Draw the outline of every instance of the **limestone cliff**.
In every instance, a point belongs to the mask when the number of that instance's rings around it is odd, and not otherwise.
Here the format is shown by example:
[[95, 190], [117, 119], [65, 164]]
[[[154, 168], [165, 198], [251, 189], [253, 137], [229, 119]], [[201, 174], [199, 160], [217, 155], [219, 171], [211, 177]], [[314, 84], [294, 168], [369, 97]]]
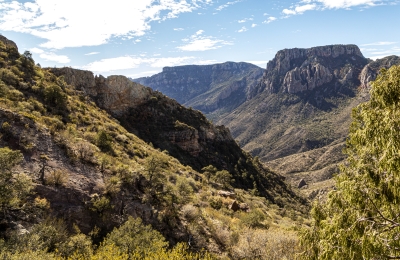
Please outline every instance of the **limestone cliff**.
[[253, 97], [265, 90], [271, 93], [277, 93], [279, 92], [292, 94], [314, 89], [330, 83], [334, 85], [338, 83], [343, 84], [347, 81], [351, 81], [357, 84], [357, 76], [360, 70], [368, 63], [356, 45], [330, 45], [325, 46], [303, 49], [298, 48], [281, 50], [276, 54], [274, 59], [268, 62], [262, 81], [251, 95]]
[[369, 63], [369, 64], [365, 66], [361, 72], [360, 76], [361, 86], [363, 88], [369, 89], [370, 87], [370, 82], [376, 79], [376, 78], [378, 74], [381, 69], [387, 69], [394, 65], [399, 65], [400, 63], [400, 57], [398, 56], [393, 55], [391, 56], [385, 57], [381, 59], [378, 59]]

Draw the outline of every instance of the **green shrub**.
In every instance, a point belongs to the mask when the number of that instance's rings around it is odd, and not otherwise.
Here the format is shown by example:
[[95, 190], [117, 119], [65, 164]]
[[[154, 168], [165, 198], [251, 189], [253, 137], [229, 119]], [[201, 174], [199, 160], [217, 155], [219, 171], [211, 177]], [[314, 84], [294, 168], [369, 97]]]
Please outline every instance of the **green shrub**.
[[119, 228], [115, 228], [112, 232], [108, 234], [103, 243], [102, 246], [115, 245], [122, 254], [126, 254], [130, 257], [137, 253], [140, 257], [144, 257], [145, 254], [156, 252], [165, 248], [168, 244], [163, 236], [159, 232], [154, 230], [149, 225], [145, 226], [140, 218], [134, 218], [130, 216], [126, 222], [121, 226]]
[[60, 86], [53, 84], [45, 87], [44, 92], [44, 96], [45, 100], [49, 105], [58, 109], [64, 109], [66, 108], [67, 100], [67, 96], [61, 88]]
[[100, 150], [104, 152], [113, 152], [112, 143], [112, 139], [108, 134], [108, 133], [103, 130], [100, 130], [97, 135], [97, 141], [96, 143]]

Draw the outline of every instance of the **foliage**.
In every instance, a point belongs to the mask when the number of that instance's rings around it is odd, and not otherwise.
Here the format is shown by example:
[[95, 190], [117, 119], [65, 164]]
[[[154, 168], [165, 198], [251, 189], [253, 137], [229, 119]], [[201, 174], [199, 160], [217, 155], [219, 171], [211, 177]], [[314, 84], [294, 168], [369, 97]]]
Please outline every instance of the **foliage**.
[[400, 259], [400, 242], [399, 238], [400, 228], [400, 153], [400, 66], [394, 66], [388, 70], [383, 70], [376, 80], [372, 85], [370, 101], [360, 105], [353, 110], [353, 122], [350, 129], [350, 136], [347, 142], [346, 152], [348, 156], [347, 163], [341, 169], [341, 173], [336, 179], [336, 190], [331, 192], [326, 203], [316, 203], [312, 209], [313, 226], [302, 233], [302, 243], [306, 250], [303, 255], [303, 259]]
[[16, 150], [12, 150], [7, 147], [2, 147], [4, 148], [0, 148], [0, 208], [8, 207], [14, 201], [18, 201], [25, 198], [29, 193], [32, 188], [33, 184], [27, 176], [23, 175], [14, 176], [11, 170], [15, 166], [22, 160], [22, 153]]
[[102, 130], [98, 132], [97, 139], [97, 146], [102, 150], [100, 151], [107, 152], [111, 152], [113, 151], [112, 144], [112, 140], [110, 136], [106, 131]]
[[65, 185], [68, 181], [68, 174], [63, 171], [58, 169], [58, 170], [51, 171], [50, 175], [48, 176], [46, 180], [46, 184], [53, 186], [60, 187]]
[[226, 170], [216, 171], [214, 178], [214, 181], [218, 182], [222, 184], [224, 188], [228, 188], [226, 189], [232, 188], [231, 184], [233, 183], [234, 179], [233, 179], [231, 174]]
[[117, 246], [119, 250], [122, 254], [126, 254], [130, 257], [136, 254], [143, 256], [145, 253], [154, 252], [166, 247], [168, 244], [163, 236], [158, 232], [154, 230], [148, 224], [147, 226], [143, 224], [140, 218], [129, 217], [127, 221], [123, 225], [118, 228], [116, 228], [110, 233], [109, 233], [104, 241], [103, 246], [105, 246], [113, 244]]
[[44, 89], [44, 97], [46, 102], [52, 106], [58, 109], [64, 109], [66, 106], [67, 97], [60, 86], [58, 85], [53, 84], [48, 86]]
[[263, 222], [266, 218], [264, 213], [260, 210], [258, 209], [254, 209], [254, 210], [248, 213], [242, 213], [240, 217], [241, 220], [244, 225], [251, 228], [261, 227], [262, 228], [268, 228], [268, 226], [264, 226]]

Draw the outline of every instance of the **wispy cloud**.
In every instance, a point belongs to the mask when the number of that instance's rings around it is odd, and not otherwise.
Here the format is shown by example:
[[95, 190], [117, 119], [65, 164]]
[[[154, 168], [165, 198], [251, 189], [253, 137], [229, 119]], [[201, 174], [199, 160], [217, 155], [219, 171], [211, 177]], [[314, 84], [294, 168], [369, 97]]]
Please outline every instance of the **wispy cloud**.
[[83, 54], [87, 56], [99, 54], [99, 52], [91, 52], [89, 53]]
[[242, 28], [237, 31], [240, 33], [244, 32], [248, 30], [244, 25]]
[[268, 16], [267, 20], [266, 20], [262, 23], [268, 24], [278, 19], [275, 17], [271, 17], [273, 16], [269, 17]]
[[176, 66], [192, 64], [198, 64], [200, 65], [205, 64], [209, 64], [216, 61], [207, 60], [203, 60], [192, 56], [172, 57], [159, 58], [149, 57], [151, 58], [132, 56], [124, 56], [120, 57], [111, 58], [107, 59], [104, 59], [90, 63], [82, 67], [82, 69], [88, 70], [92, 71], [96, 73], [100, 73], [116, 71], [121, 70], [133, 69], [143, 65], [147, 65], [153, 68], [162, 68], [168, 66]]
[[283, 14], [287, 16], [294, 15], [302, 14], [306, 11], [308, 11], [313, 10], [317, 8], [317, 5], [315, 4], [306, 4], [304, 5], [299, 5], [291, 9], [284, 9], [282, 12]]
[[185, 29], [181, 28], [175, 28], [172, 30], [177, 31], [183, 31]]
[[241, 0], [239, 0], [235, 1], [228, 2], [225, 4], [221, 5], [216, 8], [217, 11], [220, 11], [230, 6], [231, 5], [233, 5], [237, 3], [241, 2]]
[[245, 18], [241, 20], [238, 20], [238, 23], [244, 23], [248, 21], [253, 21], [253, 18]]
[[53, 52], [51, 52], [45, 51], [39, 48], [34, 48], [30, 49], [30, 52], [34, 54], [38, 54], [40, 58], [41, 58], [47, 61], [53, 61], [57, 63], [65, 64], [70, 62], [71, 61], [68, 56], [64, 55], [58, 55]]
[[204, 30], [199, 30], [193, 35], [188, 38], [183, 39], [182, 41], [187, 42], [187, 44], [177, 47], [179, 50], [186, 51], [203, 51], [221, 48], [222, 47], [226, 45], [233, 45], [231, 44], [233, 43], [222, 40], [216, 39], [214, 37], [208, 36], [203, 36]]
[[[117, 0], [106, 0], [102, 1], [90, 0], [80, 1], [82, 0], [31, 0], [23, 3], [9, 0], [4, 0], [0, 2], [0, 30], [27, 33], [45, 39], [45, 43], [41, 44], [41, 47], [55, 49], [61, 49], [67, 47], [94, 46], [106, 43], [113, 37], [119, 37], [126, 39], [144, 35], [151, 28], [150, 24], [154, 21], [161, 21], [178, 17], [179, 14], [191, 12], [196, 9], [202, 6], [210, 4], [212, 0], [190, 0], [186, 1], [172, 0], [164, 0], [160, 1], [148, 0], [133, 1]], [[90, 17], [87, 16], [90, 9]]]
[[[360, 50], [363, 52], [364, 56], [368, 57], [372, 59], [377, 59], [392, 55], [400, 55], [400, 46], [396, 45], [396, 42], [375, 42], [377, 43], [372, 43], [360, 45], [361, 46], [365, 46]], [[369, 46], [373, 46], [372, 48]]]
[[307, 11], [315, 10], [336, 9], [348, 9], [354, 7], [367, 8], [382, 5], [396, 5], [400, 2], [396, 1], [396, 2], [384, 0], [301, 0], [296, 3], [289, 8], [282, 9], [282, 13], [287, 17], [294, 15], [302, 14]]
[[396, 44], [396, 42], [390, 42], [380, 41], [382, 42], [378, 42], [365, 44], [359, 45], [362, 46], [383, 46]]
[[312, 1], [308, 0], [303, 2], [316, 2], [320, 3], [324, 6], [323, 7], [331, 9], [348, 8], [358, 6], [373, 6], [382, 4], [385, 1], [379, 0], [316, 0]]

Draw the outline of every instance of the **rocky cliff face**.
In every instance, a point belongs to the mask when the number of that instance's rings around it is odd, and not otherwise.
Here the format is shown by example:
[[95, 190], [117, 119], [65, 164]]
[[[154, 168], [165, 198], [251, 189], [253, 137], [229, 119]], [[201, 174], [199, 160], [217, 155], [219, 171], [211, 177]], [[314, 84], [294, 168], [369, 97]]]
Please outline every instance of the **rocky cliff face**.
[[262, 80], [251, 95], [253, 97], [265, 90], [271, 93], [289, 93], [293, 94], [315, 89], [327, 84], [343, 84], [347, 81], [351, 81], [357, 83], [359, 71], [369, 62], [363, 56], [358, 47], [354, 45], [331, 45], [304, 49], [285, 49], [278, 52], [273, 60], [269, 61]]
[[50, 71], [57, 76], [63, 76], [65, 81], [69, 84], [82, 91], [93, 98], [100, 104], [102, 108], [116, 115], [120, 115], [127, 111], [130, 107], [134, 107], [148, 100], [151, 96], [151, 89], [145, 87], [139, 84], [133, 82], [124, 76], [110, 76], [106, 78], [100, 75], [95, 77], [91, 71], [80, 70], [69, 68], [51, 68]]
[[238, 63], [232, 62], [226, 62], [226, 63], [210, 65], [193, 65], [187, 66], [167, 67], [160, 73], [150, 77], [135, 79], [133, 81], [150, 87], [155, 90], [158, 90], [188, 107], [192, 107], [207, 113], [223, 109], [227, 107], [236, 107], [245, 101], [248, 93], [258, 82], [262, 75], [263, 70], [257, 66], [247, 63], [242, 62]]
[[399, 65], [400, 63], [400, 57], [398, 56], [393, 55], [381, 59], [377, 59], [377, 60], [371, 62], [363, 68], [360, 75], [361, 87], [367, 89], [371, 88], [370, 87], [370, 82], [374, 80], [375, 80], [381, 69], [387, 69], [394, 65]]

